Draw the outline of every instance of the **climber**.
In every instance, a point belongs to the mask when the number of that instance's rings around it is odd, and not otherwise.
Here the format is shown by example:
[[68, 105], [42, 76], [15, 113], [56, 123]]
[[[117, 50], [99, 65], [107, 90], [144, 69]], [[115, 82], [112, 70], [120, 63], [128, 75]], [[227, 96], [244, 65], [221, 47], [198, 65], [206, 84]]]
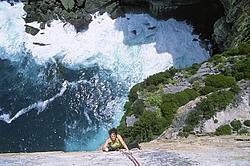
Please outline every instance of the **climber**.
[[117, 133], [117, 129], [115, 128], [113, 128], [109, 130], [109, 139], [108, 137], [102, 149], [107, 152], [110, 151], [114, 151], [122, 149], [124, 149], [128, 151], [133, 148], [136, 148], [141, 149], [139, 145], [137, 143], [133, 144], [130, 144], [128, 147], [121, 136]]

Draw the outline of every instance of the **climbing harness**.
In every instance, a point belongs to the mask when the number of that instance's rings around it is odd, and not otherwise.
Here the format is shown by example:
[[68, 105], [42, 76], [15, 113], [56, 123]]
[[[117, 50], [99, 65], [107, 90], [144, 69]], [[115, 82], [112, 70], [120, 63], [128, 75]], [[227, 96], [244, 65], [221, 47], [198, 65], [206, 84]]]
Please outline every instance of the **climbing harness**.
[[133, 157], [132, 153], [126, 152], [122, 150], [119, 151], [124, 155], [130, 160], [133, 162], [134, 166], [140, 166], [140, 163], [135, 159], [137, 158]]

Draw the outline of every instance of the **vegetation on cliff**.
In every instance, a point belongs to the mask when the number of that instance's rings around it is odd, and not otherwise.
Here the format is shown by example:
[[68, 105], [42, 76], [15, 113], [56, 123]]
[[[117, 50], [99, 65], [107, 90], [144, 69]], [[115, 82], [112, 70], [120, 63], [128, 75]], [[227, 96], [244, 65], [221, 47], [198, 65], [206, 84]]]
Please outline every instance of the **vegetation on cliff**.
[[[171, 126], [173, 120], [178, 109], [190, 101], [201, 95], [205, 95], [207, 97], [195, 106], [195, 110], [189, 113], [180, 136], [185, 136], [194, 131], [194, 128], [204, 119], [209, 119], [213, 117], [216, 112], [224, 110], [234, 99], [237, 94], [240, 90], [239, 81], [244, 79], [246, 80], [250, 79], [250, 42], [244, 42], [237, 47], [220, 54], [212, 56], [208, 61], [203, 63], [211, 67], [216, 73], [208, 73], [204, 75], [200, 75], [199, 70], [202, 66], [196, 64], [191, 67], [183, 69], [177, 69], [171, 68], [164, 72], [159, 73], [149, 77], [141, 83], [134, 86], [129, 93], [129, 100], [125, 106], [125, 113], [118, 128], [124, 136], [128, 142], [140, 142], [149, 141], [160, 135], [164, 130]], [[184, 80], [188, 81], [193, 86], [187, 87], [182, 91], [171, 93], [164, 91], [164, 88], [168, 85], [178, 86], [178, 83]], [[218, 135], [231, 133], [231, 128], [230, 125], [230, 132], [228, 126], [222, 126], [214, 133]], [[126, 126], [126, 117], [130, 116], [134, 114], [137, 120], [132, 126]], [[240, 130], [238, 121], [234, 121], [231, 125], [234, 131]]]

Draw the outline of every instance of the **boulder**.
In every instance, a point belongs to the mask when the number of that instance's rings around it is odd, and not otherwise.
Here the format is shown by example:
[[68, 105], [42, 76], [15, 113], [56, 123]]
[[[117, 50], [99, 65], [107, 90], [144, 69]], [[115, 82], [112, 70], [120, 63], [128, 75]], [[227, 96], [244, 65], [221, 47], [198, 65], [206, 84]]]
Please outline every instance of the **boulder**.
[[25, 32], [31, 34], [32, 35], [36, 35], [40, 30], [34, 27], [27, 25], [25, 25]]

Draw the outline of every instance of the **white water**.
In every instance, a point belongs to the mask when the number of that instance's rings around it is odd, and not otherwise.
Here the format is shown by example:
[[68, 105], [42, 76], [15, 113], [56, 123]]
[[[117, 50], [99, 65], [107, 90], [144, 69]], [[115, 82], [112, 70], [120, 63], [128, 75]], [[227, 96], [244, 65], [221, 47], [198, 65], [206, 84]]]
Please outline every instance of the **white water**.
[[[178, 22], [174, 19], [170, 19], [166, 21], [158, 21], [146, 14], [127, 14], [126, 17], [113, 20], [106, 14], [100, 15], [97, 13], [93, 16], [93, 20], [85, 32], [77, 33], [72, 25], [64, 23], [60, 21], [53, 21], [50, 26], [41, 31], [35, 36], [25, 33], [25, 21], [21, 18], [25, 16], [23, 9], [23, 4], [19, 3], [12, 7], [7, 2], [0, 2], [0, 48], [4, 49], [5, 53], [0, 53], [0, 58], [18, 62], [22, 55], [19, 53], [26, 49], [31, 53], [37, 64], [44, 65], [51, 60], [59, 60], [66, 66], [72, 69], [76, 69], [90, 67], [97, 64], [102, 69], [110, 70], [114, 79], [118, 82], [125, 83], [127, 87], [130, 87], [146, 78], [150, 75], [163, 71], [172, 66], [179, 67], [188, 66], [196, 62], [200, 62], [206, 60], [209, 56], [208, 51], [200, 47], [199, 43], [192, 39], [198, 39], [198, 35], [192, 35], [192, 27], [184, 22]], [[113, 117], [113, 126], [119, 123], [122, 113], [123, 106], [126, 100], [126, 96], [110, 101], [104, 113], [109, 114]], [[17, 118], [36, 107], [39, 111], [41, 105], [39, 101], [21, 110], [11, 118], [9, 114], [0, 115], [0, 120], [10, 123]], [[89, 146], [99, 143], [106, 136], [104, 126], [98, 129], [98, 133], [94, 138], [90, 140]], [[81, 145], [73, 139], [66, 141], [66, 145], [72, 149]], [[55, 96], [42, 102], [42, 111], [46, 109], [47, 104], [53, 102]], [[34, 45], [33, 42], [49, 44], [45, 46]], [[31, 23], [32, 26], [39, 27], [38, 23]], [[63, 95], [63, 93], [59, 93], [56, 97]]]

